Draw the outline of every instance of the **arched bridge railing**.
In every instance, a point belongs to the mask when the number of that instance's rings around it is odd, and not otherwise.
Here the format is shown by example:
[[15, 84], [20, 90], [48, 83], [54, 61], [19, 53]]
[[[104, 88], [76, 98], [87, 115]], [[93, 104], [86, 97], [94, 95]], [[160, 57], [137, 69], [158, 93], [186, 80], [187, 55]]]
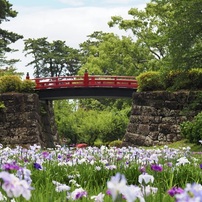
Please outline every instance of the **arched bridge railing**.
[[105, 75], [100, 76], [90, 75], [89, 76], [87, 72], [82, 76], [66, 76], [56, 77], [42, 78], [38, 78], [32, 79], [35, 81], [36, 85], [36, 90], [54, 89], [63, 88], [71, 88], [82, 87], [84, 88], [89, 87], [100, 88], [104, 87], [115, 88], [124, 88], [137, 89], [138, 86], [137, 81], [134, 76], [103, 76]]

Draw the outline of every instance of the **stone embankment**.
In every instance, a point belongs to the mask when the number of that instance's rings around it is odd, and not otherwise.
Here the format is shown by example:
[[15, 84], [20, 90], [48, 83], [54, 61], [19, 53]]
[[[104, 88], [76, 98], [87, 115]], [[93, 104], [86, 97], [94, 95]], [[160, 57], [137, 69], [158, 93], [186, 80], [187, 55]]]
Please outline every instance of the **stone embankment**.
[[123, 139], [123, 146], [147, 146], [167, 144], [173, 142], [180, 140], [182, 138], [180, 134], [180, 124], [185, 121], [192, 120], [195, 115], [202, 111], [202, 104], [201, 100], [202, 96], [202, 92], [182, 91], [180, 92], [137, 92], [133, 94], [133, 101], [132, 108], [129, 125], [128, 125], [126, 133]]
[[51, 102], [39, 101], [37, 94], [10, 93], [0, 94], [0, 101], [1, 105], [0, 110], [0, 143], [4, 145], [21, 145], [23, 146], [36, 144], [40, 145], [44, 147], [53, 147], [58, 141], [56, 126], [54, 119], [52, 104]]
[[[180, 132], [180, 124], [185, 121], [190, 120], [202, 110], [202, 104], [201, 100], [202, 96], [202, 92], [194, 92], [183, 91], [179, 92], [135, 92], [133, 95], [133, 101], [130, 119], [126, 133], [123, 139], [123, 146], [149, 146], [166, 144], [180, 140], [182, 138]], [[40, 101], [37, 94], [6, 93], [4, 94], [0, 94], [0, 143], [4, 145], [29, 145], [38, 144], [44, 147], [53, 147], [59, 143], [52, 105], [52, 101]]]

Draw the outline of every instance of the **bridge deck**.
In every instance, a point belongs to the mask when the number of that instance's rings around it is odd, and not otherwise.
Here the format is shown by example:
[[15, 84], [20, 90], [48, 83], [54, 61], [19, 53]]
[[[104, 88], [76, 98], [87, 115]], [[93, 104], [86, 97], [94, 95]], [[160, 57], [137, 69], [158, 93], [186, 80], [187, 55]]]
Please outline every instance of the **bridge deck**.
[[87, 88], [66, 88], [54, 89], [50, 89], [38, 90], [37, 92], [41, 100], [50, 100], [69, 99], [73, 99], [92, 98], [132, 98], [132, 94], [136, 91], [136, 89], [122, 88], [123, 89], [117, 88], [97, 88], [89, 87]]

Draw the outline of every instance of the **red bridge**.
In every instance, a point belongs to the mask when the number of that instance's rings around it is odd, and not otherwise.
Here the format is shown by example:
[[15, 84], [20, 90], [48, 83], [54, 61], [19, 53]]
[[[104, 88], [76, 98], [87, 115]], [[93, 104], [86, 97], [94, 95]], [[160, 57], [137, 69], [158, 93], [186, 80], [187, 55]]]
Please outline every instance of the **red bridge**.
[[59, 77], [41, 78], [37, 78], [33, 79], [36, 84], [36, 90], [39, 95], [39, 98], [47, 100], [77, 98], [85, 98], [106, 97], [108, 98], [113, 97], [117, 98], [124, 97], [132, 97], [132, 93], [137, 90], [138, 85], [135, 77], [131, 76], [102, 76], [88, 75], [87, 70], [83, 76], [67, 76]]

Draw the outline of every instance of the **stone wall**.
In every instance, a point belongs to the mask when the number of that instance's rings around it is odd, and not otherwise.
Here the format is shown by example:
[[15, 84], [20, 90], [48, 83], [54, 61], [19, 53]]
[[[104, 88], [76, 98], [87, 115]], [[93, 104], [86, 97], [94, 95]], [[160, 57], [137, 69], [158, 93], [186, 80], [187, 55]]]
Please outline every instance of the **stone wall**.
[[56, 127], [53, 114], [52, 104], [51, 102], [39, 101], [37, 94], [10, 93], [0, 94], [0, 101], [1, 105], [3, 104], [6, 108], [0, 107], [0, 143], [4, 145], [31, 145], [36, 144], [40, 145], [44, 147], [53, 147], [58, 142], [57, 133]]
[[202, 111], [202, 92], [194, 92], [183, 91], [174, 93], [168, 92], [135, 92], [133, 95], [133, 102], [129, 125], [128, 125], [126, 133], [123, 139], [123, 146], [148, 146], [166, 144], [180, 140], [182, 138], [180, 134], [180, 125], [183, 121], [192, 120], [195, 115]]

